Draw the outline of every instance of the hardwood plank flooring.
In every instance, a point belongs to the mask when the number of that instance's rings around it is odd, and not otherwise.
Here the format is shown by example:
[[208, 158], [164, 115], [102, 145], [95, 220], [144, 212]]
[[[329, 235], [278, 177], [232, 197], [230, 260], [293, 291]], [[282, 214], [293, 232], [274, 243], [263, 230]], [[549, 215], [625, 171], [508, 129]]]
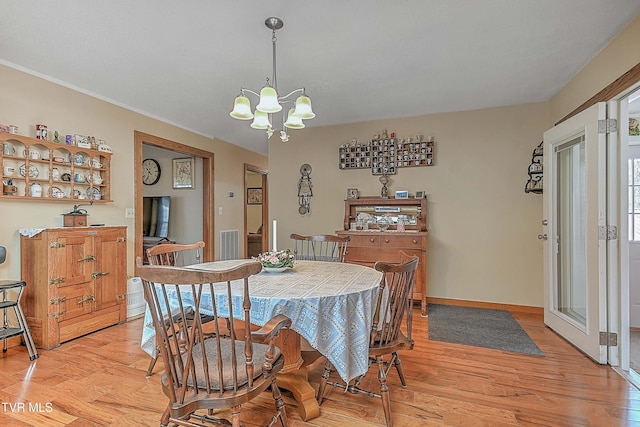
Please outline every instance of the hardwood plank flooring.
[[[414, 317], [415, 349], [401, 354], [409, 387], [402, 389], [394, 371], [389, 378], [394, 424], [401, 427], [435, 426], [640, 426], [640, 392], [609, 367], [597, 365], [545, 326], [539, 314], [511, 312], [544, 353], [544, 357], [526, 355], [428, 340], [428, 318], [421, 318], [416, 307]], [[162, 362], [158, 363], [153, 377], [144, 378], [149, 359], [139, 346], [143, 319], [137, 319], [68, 342], [54, 350], [39, 350], [40, 358], [30, 364], [25, 346], [12, 347], [0, 357], [0, 426], [157, 426], [167, 401], [159, 385]], [[384, 425], [384, 419], [380, 400], [344, 392], [330, 387], [318, 418], [305, 422], [301, 420], [294, 399], [284, 390], [290, 427], [370, 427]], [[243, 421], [247, 427], [266, 425], [273, 408], [272, 400], [268, 394], [243, 408]], [[321, 365], [310, 372], [311, 383], [316, 387], [321, 371]], [[364, 383], [377, 384], [376, 374], [369, 374]]]

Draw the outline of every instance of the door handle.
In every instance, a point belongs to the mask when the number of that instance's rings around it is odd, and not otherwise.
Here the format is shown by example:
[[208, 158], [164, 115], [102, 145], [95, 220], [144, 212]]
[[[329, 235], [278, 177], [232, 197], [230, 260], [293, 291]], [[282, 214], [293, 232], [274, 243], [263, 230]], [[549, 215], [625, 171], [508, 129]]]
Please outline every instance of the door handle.
[[544, 234], [538, 235], [538, 239], [543, 240], [547, 240], [548, 238], [547, 234], [546, 233]]
[[548, 220], [544, 219], [542, 221], [542, 225], [545, 226], [549, 225], [548, 224]]

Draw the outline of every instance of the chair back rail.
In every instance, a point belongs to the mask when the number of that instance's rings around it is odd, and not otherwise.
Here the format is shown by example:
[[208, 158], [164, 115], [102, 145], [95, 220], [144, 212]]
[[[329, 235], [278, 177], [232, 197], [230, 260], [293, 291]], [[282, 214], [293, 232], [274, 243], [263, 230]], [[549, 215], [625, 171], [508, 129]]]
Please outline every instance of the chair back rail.
[[324, 261], [333, 262], [344, 262], [345, 257], [350, 236], [326, 235], [301, 235], [293, 233], [289, 236], [294, 242], [294, 253], [295, 259], [300, 260]]
[[189, 244], [174, 244], [172, 243], [160, 244], [147, 249], [147, 254], [150, 265], [184, 266], [203, 263], [202, 254], [205, 243], [201, 241]]
[[[274, 342], [281, 328], [290, 326], [291, 320], [283, 315], [276, 316], [267, 326], [252, 332], [248, 278], [260, 272], [263, 266], [258, 262], [249, 260], [226, 270], [206, 271], [170, 266], [143, 265], [138, 257], [138, 271], [143, 283], [144, 295], [152, 316], [161, 358], [165, 366], [162, 382], [163, 389], [170, 401], [163, 422], [191, 417], [195, 411], [202, 409], [233, 408], [247, 402], [261, 392], [270, 387], [276, 403], [276, 414], [271, 420], [280, 419], [286, 426], [286, 415], [280, 393], [275, 383], [275, 375], [283, 366], [283, 357]], [[210, 335], [204, 332], [201, 316], [193, 316], [193, 312], [212, 316], [214, 332]], [[230, 331], [221, 331], [218, 320], [233, 316], [241, 322], [227, 322]], [[184, 321], [190, 314], [194, 320], [186, 327]], [[231, 411], [234, 418], [239, 416], [239, 411]], [[194, 423], [199, 416], [193, 416]]]

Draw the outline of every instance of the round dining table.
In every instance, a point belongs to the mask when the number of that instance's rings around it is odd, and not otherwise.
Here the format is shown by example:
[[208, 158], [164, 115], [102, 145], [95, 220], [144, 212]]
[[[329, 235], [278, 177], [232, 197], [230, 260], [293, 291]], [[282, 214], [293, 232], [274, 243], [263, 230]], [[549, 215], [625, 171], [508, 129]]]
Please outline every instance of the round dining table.
[[[368, 353], [372, 314], [383, 274], [370, 267], [346, 263], [311, 261], [296, 261], [293, 268], [280, 272], [262, 272], [249, 278], [249, 289], [251, 305], [250, 313], [252, 323], [261, 326], [277, 314], [283, 314], [292, 319], [291, 328], [281, 332], [279, 346], [285, 358], [285, 367], [278, 375], [278, 385], [292, 392], [298, 403], [301, 416], [305, 421], [319, 416], [319, 407], [315, 398], [315, 391], [308, 381], [306, 368], [303, 363], [301, 345], [305, 341], [333, 364], [338, 374], [347, 382], [367, 372], [368, 368]], [[141, 346], [150, 355], [155, 354], [156, 342], [152, 319], [147, 308]], [[252, 262], [245, 260], [217, 261], [193, 265], [185, 268], [204, 270], [225, 270], [244, 262]], [[242, 308], [242, 282], [232, 283], [232, 298], [237, 299], [232, 306]], [[227, 294], [214, 291], [218, 310], [228, 307]], [[211, 295], [203, 295], [200, 311], [206, 314], [212, 307]], [[240, 310], [227, 316], [242, 319], [243, 314]]]

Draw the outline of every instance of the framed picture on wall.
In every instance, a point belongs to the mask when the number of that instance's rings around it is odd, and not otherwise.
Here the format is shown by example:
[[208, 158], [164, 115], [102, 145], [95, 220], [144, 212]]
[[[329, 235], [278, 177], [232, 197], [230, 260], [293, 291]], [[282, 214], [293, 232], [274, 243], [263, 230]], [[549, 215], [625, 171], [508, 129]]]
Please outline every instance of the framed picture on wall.
[[247, 204], [250, 205], [257, 205], [262, 204], [263, 196], [262, 188], [247, 188]]
[[179, 158], [173, 159], [173, 189], [191, 189], [195, 188], [194, 161], [194, 157], [188, 158]]

